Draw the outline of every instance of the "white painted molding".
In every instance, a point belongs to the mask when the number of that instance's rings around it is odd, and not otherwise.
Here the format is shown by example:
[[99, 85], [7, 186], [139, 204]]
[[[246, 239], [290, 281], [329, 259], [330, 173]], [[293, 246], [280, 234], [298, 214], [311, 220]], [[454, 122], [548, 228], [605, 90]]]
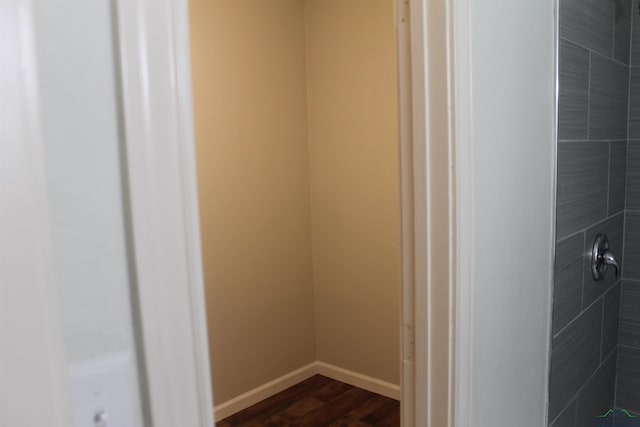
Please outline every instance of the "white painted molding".
[[375, 393], [397, 400], [401, 399], [400, 386], [352, 371], [322, 362], [316, 361], [266, 383], [236, 397], [215, 406], [214, 411], [216, 420], [221, 420], [253, 405], [278, 393], [317, 374]]
[[[555, 0], [542, 0], [534, 2], [451, 0], [453, 7], [454, 98], [456, 165], [456, 245], [455, 427], [495, 425], [546, 425], [546, 413], [551, 287], [553, 276], [554, 183], [555, 147], [555, 46], [557, 39]], [[486, 249], [489, 241], [497, 242], [500, 254], [500, 269], [491, 264], [496, 255]], [[513, 54], [512, 46], [529, 54], [521, 56]], [[521, 23], [526, 21], [529, 26], [524, 31]], [[513, 300], [527, 303], [514, 306]], [[521, 235], [529, 236], [523, 242]]]
[[317, 364], [315, 362], [286, 374], [227, 401], [215, 406], [214, 411], [216, 420], [221, 420], [251, 406], [284, 390], [317, 374]]
[[453, 425], [454, 391], [455, 265], [455, 202], [453, 118], [451, 109], [454, 85], [452, 61], [453, 38], [452, 23], [452, 1], [397, 0], [399, 67], [402, 228], [402, 403], [401, 414], [403, 427], [444, 427]]
[[149, 406], [150, 423], [155, 427], [213, 427], [213, 420], [207, 345], [197, 207], [190, 88], [187, 7], [187, 0], [117, 0], [117, 32], [122, 89], [126, 165], [137, 302], [142, 344], [142, 355]]
[[414, 308], [415, 350], [415, 427], [445, 427], [453, 425], [452, 408], [453, 373], [452, 364], [455, 317], [454, 294], [455, 278], [453, 268], [456, 260], [453, 256], [455, 228], [452, 196], [455, 192], [454, 170], [455, 165], [451, 110], [452, 77], [451, 50], [453, 43], [450, 27], [452, 10], [448, 1], [436, 0], [411, 0], [412, 110], [413, 206]]
[[472, 55], [471, 48], [471, 22], [472, 2], [468, 0], [454, 0], [453, 7], [454, 44], [452, 48], [455, 73], [453, 77], [456, 150], [456, 210], [455, 214], [457, 231], [456, 260], [456, 286], [455, 301], [456, 307], [454, 381], [455, 404], [453, 409], [456, 427], [471, 427], [472, 378], [474, 329], [473, 330], [474, 302], [473, 274], [475, 262], [474, 245], [475, 211], [473, 202], [474, 198], [474, 165], [473, 161], [475, 148], [473, 133], [472, 107], [473, 99], [471, 72]]
[[326, 363], [318, 361], [316, 364], [317, 373], [332, 379], [375, 393], [394, 399], [400, 400], [401, 396], [400, 386], [349, 370]]
[[191, 309], [191, 320], [194, 336], [194, 354], [199, 403], [200, 418], [208, 426], [214, 421], [210, 417], [209, 407], [213, 401], [211, 379], [206, 309], [205, 286], [204, 280], [200, 228], [196, 165], [195, 138], [192, 94], [188, 0], [174, 0], [173, 5], [172, 17], [174, 40], [174, 54], [176, 86], [178, 131], [181, 143], [179, 146], [181, 163], [181, 184], [185, 222], [184, 226], [187, 254], [187, 269], [189, 277], [189, 293]]

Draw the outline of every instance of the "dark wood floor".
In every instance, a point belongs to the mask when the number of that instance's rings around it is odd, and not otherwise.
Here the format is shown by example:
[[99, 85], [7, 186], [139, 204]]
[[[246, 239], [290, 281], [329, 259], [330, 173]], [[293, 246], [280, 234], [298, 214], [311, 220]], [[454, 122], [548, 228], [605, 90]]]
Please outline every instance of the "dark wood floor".
[[273, 426], [302, 427], [341, 427], [400, 427], [400, 403], [395, 400], [321, 376], [316, 375], [217, 423], [217, 427]]

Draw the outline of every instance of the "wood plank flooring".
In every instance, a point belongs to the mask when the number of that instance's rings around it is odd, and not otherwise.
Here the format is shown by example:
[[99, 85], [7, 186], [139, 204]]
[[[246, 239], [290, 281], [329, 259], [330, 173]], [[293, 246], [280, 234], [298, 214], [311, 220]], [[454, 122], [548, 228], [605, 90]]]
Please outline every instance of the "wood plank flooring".
[[217, 423], [216, 427], [282, 426], [297, 427], [400, 427], [400, 402], [320, 375], [316, 375]]

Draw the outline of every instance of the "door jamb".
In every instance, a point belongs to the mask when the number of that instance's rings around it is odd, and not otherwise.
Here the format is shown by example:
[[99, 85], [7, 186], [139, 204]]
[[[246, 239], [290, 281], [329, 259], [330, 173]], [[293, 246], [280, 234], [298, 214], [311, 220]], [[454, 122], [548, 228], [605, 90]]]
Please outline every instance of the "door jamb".
[[397, 0], [399, 4], [398, 23], [399, 30], [400, 118], [403, 245], [403, 277], [402, 292], [403, 314], [402, 326], [403, 376], [403, 426], [408, 427], [419, 426], [438, 427], [454, 425], [454, 413], [455, 299], [455, 148], [453, 110], [454, 81], [453, 66], [453, 0]]
[[[191, 89], [187, 0], [158, 0], [150, 7], [145, 0], [115, 0], [117, 4], [125, 125], [127, 167], [131, 196], [132, 231], [144, 352], [152, 419], [156, 427], [185, 424], [211, 427], [213, 419], [198, 216]], [[403, 267], [402, 372], [405, 427], [424, 426], [452, 426], [454, 301], [453, 238], [453, 144], [450, 111], [451, 82], [449, 24], [451, 0], [397, 0], [400, 55], [400, 128], [402, 169]]]

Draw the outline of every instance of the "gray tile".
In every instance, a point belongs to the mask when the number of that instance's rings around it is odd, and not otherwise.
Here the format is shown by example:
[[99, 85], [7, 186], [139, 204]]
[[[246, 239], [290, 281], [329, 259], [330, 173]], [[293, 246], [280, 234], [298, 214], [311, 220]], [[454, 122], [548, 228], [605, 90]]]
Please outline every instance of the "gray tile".
[[574, 399], [562, 412], [559, 417], [554, 420], [548, 427], [576, 427], [575, 421], [576, 415], [576, 402]]
[[622, 211], [625, 207], [626, 187], [627, 159], [627, 141], [615, 141], [610, 143], [609, 176], [608, 216]]
[[627, 115], [629, 90], [629, 67], [597, 54], [591, 54], [590, 94], [589, 133], [590, 139], [627, 139]]
[[616, 405], [615, 418], [615, 422], [612, 427], [635, 426], [639, 425], [638, 424], [637, 420], [629, 418], [631, 417], [635, 418], [638, 417], [638, 413], [624, 409], [625, 408], [620, 408]]
[[639, 5], [637, 0], [634, 0], [632, 7], [632, 21], [631, 44], [631, 65], [640, 65], [640, 14], [638, 13], [640, 10]]
[[628, 132], [629, 138], [640, 138], [640, 65], [638, 66], [634, 66], [630, 68], [630, 86], [629, 90], [630, 94], [629, 107], [629, 127]]
[[608, 143], [602, 142], [565, 142], [558, 144], [557, 215], [557, 235], [559, 239], [569, 235], [605, 218], [607, 213], [608, 169]]
[[633, 348], [624, 346], [620, 346], [618, 350], [618, 364], [617, 379], [616, 402], [616, 406], [622, 409], [626, 409], [635, 413], [640, 412], [640, 349]]
[[559, 140], [572, 139], [586, 139], [588, 135], [588, 100], [589, 78], [589, 52], [585, 49], [567, 41], [561, 39], [559, 55], [559, 87], [558, 136]]
[[634, 211], [627, 211], [626, 214], [625, 237], [624, 260], [623, 277], [626, 279], [631, 279], [640, 280], [640, 212]]
[[622, 287], [622, 296], [620, 302], [619, 337], [619, 341], [620, 345], [636, 347], [640, 347], [640, 282], [624, 279]]
[[583, 307], [587, 307], [614, 285], [619, 280], [615, 276], [614, 269], [609, 267], [604, 279], [599, 281], [595, 281], [592, 275], [590, 262], [593, 243], [597, 234], [600, 233], [605, 234], [609, 240], [609, 249], [617, 259], [623, 270], [624, 268], [622, 253], [623, 253], [624, 213], [620, 213], [587, 229], [585, 244], [585, 266], [583, 288]]
[[640, 140], [629, 140], [627, 156], [627, 161], [626, 200], [626, 208], [633, 210], [640, 210]]
[[553, 338], [549, 395], [549, 419], [555, 419], [573, 398], [599, 366], [600, 358], [600, 341], [602, 321], [602, 304], [594, 304], [559, 334]]
[[555, 277], [554, 284], [553, 317], [553, 333], [554, 335], [563, 328], [574, 318], [580, 313], [582, 304], [582, 286], [584, 266], [584, 233], [580, 233], [576, 235], [556, 243]]
[[608, 0], [560, 0], [560, 36], [566, 39], [599, 52], [610, 57], [612, 56], [614, 29], [614, 11], [615, 7], [613, 2]]
[[619, 61], [629, 64], [630, 58], [630, 40], [631, 34], [632, 4], [632, 0], [615, 0], [615, 18], [614, 41], [614, 58]]
[[609, 410], [614, 408], [614, 404], [616, 380], [616, 354], [614, 353], [604, 362], [593, 376], [589, 380], [585, 386], [580, 392], [577, 399], [577, 403], [576, 426], [594, 426], [595, 417], [606, 414]]
[[616, 348], [618, 344], [620, 307], [621, 291], [621, 286], [619, 282], [604, 295], [603, 304], [603, 320], [602, 343], [601, 359], [606, 359]]

